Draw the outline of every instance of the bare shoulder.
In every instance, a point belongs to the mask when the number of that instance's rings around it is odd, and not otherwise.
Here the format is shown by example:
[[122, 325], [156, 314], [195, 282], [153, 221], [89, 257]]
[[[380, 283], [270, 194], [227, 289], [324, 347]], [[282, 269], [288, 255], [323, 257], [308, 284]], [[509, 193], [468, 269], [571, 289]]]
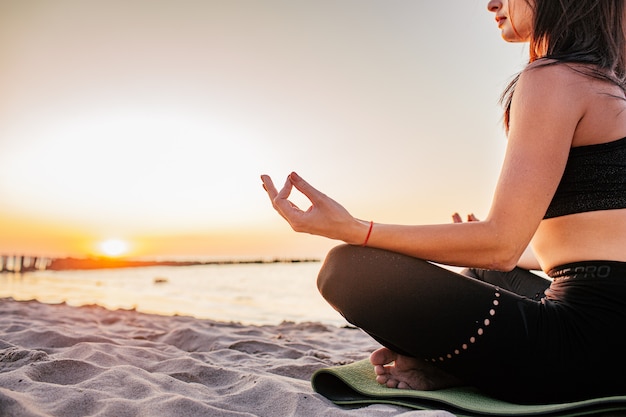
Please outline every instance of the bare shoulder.
[[531, 138], [536, 138], [539, 144], [544, 143], [561, 144], [565, 150], [570, 147], [578, 125], [585, 115], [590, 105], [588, 90], [588, 78], [566, 65], [559, 63], [543, 63], [539, 65], [532, 63], [520, 75], [511, 103], [510, 130], [509, 137], [521, 135], [528, 144]]
[[563, 94], [570, 96], [575, 96], [578, 94], [586, 94], [594, 80], [590, 76], [585, 74], [585, 67], [580, 65], [547, 61], [540, 63], [535, 62], [527, 66], [521, 74], [518, 87], [526, 91], [531, 91], [545, 95]]
[[572, 146], [579, 146], [605, 142], [623, 137], [626, 131], [626, 99], [624, 90], [617, 84], [598, 75], [596, 68], [581, 64], [561, 63], [553, 63], [537, 65], [533, 63], [527, 67], [521, 75], [513, 98], [512, 109], [517, 117], [536, 126], [543, 121], [542, 129], [556, 128], [555, 134], [566, 133], [573, 127], [572, 138]]
[[520, 117], [524, 114], [531, 118], [536, 122], [542, 120], [547, 115], [546, 123], [553, 123], [557, 120], [564, 122], [570, 128], [578, 123], [586, 113], [591, 104], [590, 83], [590, 77], [568, 64], [546, 62], [539, 64], [532, 63], [521, 73], [513, 96], [512, 111], [516, 117]]
[[609, 95], [615, 98], [619, 97], [626, 98], [623, 90], [617, 83], [610, 81], [610, 77], [602, 78], [600, 70], [590, 65], [558, 62], [546, 60], [541, 62], [536, 61], [528, 65], [521, 74], [518, 85], [525, 91], [533, 91], [540, 94], [549, 95], [559, 94], [567, 97], [571, 100], [581, 99], [586, 101], [596, 95]]

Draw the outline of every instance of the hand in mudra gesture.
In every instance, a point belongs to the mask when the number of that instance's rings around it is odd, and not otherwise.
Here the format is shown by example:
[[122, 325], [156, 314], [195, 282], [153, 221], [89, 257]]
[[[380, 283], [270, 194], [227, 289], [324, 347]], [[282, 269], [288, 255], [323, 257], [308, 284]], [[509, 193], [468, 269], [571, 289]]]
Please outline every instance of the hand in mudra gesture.
[[[295, 173], [290, 173], [282, 189], [278, 192], [270, 176], [262, 175], [263, 186], [268, 194], [274, 208], [290, 225], [294, 231], [317, 235], [339, 240], [354, 244], [362, 243], [363, 237], [367, 230], [367, 222], [356, 219], [341, 205], [323, 193], [316, 189]], [[305, 211], [290, 201], [289, 197], [294, 187], [311, 201], [311, 206]]]

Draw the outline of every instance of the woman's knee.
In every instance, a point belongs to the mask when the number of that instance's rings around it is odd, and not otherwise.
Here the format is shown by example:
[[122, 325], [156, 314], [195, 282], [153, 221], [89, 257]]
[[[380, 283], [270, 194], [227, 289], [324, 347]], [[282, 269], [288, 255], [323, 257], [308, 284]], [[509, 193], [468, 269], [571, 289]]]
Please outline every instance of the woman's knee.
[[351, 311], [366, 311], [380, 304], [381, 297], [394, 296], [402, 292], [407, 279], [413, 280], [414, 267], [425, 263], [414, 258], [379, 249], [350, 245], [341, 245], [332, 249], [327, 256], [319, 273], [317, 282], [318, 288], [323, 297], [336, 309], [344, 313]]
[[379, 304], [379, 285], [376, 278], [379, 274], [374, 265], [378, 263], [377, 250], [351, 245], [341, 245], [332, 249], [328, 254], [318, 275], [317, 284], [319, 291], [328, 303], [354, 325], [361, 327], [368, 321], [371, 313], [372, 306]]
[[317, 287], [322, 296], [329, 301], [335, 298], [338, 292], [342, 292], [342, 287], [345, 288], [348, 284], [345, 282], [353, 276], [345, 272], [352, 249], [351, 245], [340, 245], [330, 250], [324, 261], [317, 278]]

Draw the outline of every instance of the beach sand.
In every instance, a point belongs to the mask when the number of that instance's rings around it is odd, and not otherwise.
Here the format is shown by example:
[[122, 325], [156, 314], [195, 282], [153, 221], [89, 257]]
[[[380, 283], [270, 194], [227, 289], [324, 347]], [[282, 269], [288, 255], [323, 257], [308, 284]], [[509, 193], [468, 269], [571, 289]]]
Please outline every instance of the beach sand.
[[337, 407], [310, 388], [310, 377], [316, 369], [348, 363], [365, 358], [378, 345], [359, 329], [334, 327], [317, 323], [284, 323], [273, 326], [252, 326], [177, 316], [159, 316], [124, 310], [111, 311], [97, 306], [74, 307], [63, 304], [50, 305], [37, 302], [0, 299], [0, 416], [23, 417], [57, 416], [62, 417], [87, 416], [144, 417], [167, 416], [270, 416], [389, 417], [452, 417], [450, 413], [439, 411], [420, 411], [387, 405], [375, 405], [359, 409], [348, 409]]

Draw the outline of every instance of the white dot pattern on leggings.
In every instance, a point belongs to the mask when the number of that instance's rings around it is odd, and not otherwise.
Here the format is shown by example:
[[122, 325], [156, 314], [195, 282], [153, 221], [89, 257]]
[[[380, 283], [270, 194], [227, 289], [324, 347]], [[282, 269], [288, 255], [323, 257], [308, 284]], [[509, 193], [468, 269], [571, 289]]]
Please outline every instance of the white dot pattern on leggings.
[[[459, 347], [454, 349], [452, 353], [448, 353], [437, 358], [431, 358], [430, 362], [441, 362], [459, 355], [464, 351], [469, 350], [470, 346], [476, 343], [480, 337], [484, 335], [487, 329], [491, 324], [491, 318], [485, 318], [482, 322], [478, 321], [476, 323], [481, 323], [477, 329], [474, 335], [470, 336], [468, 340]], [[500, 295], [499, 289], [497, 289], [492, 300], [492, 308], [488, 312], [488, 317], [492, 318], [496, 315], [497, 309], [500, 303], [499, 301]], [[426, 361], [430, 361], [427, 358]]]

